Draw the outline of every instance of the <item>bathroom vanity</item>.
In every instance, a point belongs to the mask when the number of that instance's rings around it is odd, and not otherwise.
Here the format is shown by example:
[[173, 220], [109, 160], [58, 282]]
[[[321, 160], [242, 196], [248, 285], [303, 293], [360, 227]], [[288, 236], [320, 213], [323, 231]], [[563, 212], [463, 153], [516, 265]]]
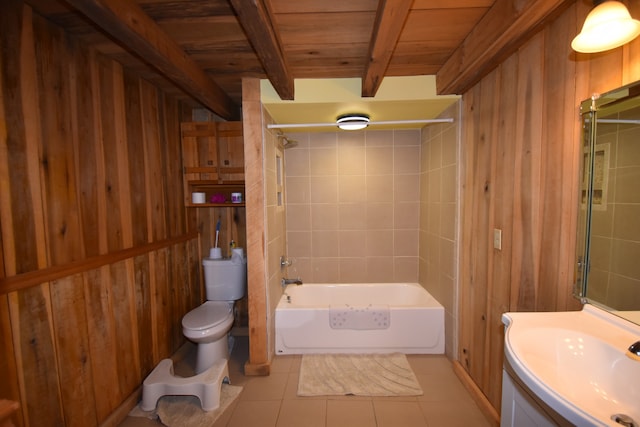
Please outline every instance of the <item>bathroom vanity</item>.
[[[632, 357], [628, 350], [629, 346], [640, 339], [640, 326], [590, 304], [586, 304], [581, 312], [531, 313], [505, 313], [502, 320], [505, 325], [505, 361], [504, 365], [501, 422], [501, 426], [601, 426], [640, 425], [640, 360]], [[624, 424], [623, 420], [633, 420], [634, 424]]]

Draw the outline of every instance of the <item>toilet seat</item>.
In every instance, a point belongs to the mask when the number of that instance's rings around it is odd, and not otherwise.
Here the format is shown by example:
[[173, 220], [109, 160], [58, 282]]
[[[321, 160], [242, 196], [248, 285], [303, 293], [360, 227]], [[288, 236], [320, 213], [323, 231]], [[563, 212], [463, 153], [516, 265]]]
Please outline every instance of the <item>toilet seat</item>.
[[196, 331], [212, 328], [228, 320], [229, 316], [233, 317], [232, 307], [229, 303], [221, 301], [206, 301], [203, 304], [187, 313], [182, 319], [182, 326], [184, 328]]
[[206, 301], [201, 305], [192, 310], [185, 315], [182, 320], [182, 331], [184, 336], [191, 341], [197, 343], [196, 372], [201, 372], [205, 370], [210, 366], [212, 362], [218, 359], [228, 359], [229, 355], [228, 340], [228, 334], [234, 322], [233, 304], [225, 301]]

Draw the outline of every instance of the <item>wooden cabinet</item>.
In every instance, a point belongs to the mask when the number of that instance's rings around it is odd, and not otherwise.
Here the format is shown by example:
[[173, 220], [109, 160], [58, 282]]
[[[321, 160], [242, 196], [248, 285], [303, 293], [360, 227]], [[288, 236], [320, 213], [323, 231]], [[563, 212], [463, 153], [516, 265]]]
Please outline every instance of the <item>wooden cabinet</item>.
[[[241, 122], [182, 122], [181, 127], [184, 192], [184, 203], [189, 210], [188, 218], [190, 228], [197, 228], [200, 233], [203, 258], [208, 256], [209, 248], [214, 246], [217, 225], [220, 221], [219, 244], [225, 255], [231, 241], [238, 246], [246, 245], [244, 157], [243, 127]], [[193, 203], [192, 198], [193, 193], [204, 193], [204, 203]], [[232, 193], [240, 193], [243, 202], [232, 203]], [[190, 208], [207, 208], [205, 209], [189, 209]]]
[[[183, 153], [185, 206], [191, 207], [244, 206], [244, 149], [242, 129], [242, 122], [182, 122], [181, 126], [182, 148]], [[192, 195], [195, 191], [205, 193], [205, 203], [192, 203]], [[242, 203], [232, 203], [231, 193], [242, 193]]]

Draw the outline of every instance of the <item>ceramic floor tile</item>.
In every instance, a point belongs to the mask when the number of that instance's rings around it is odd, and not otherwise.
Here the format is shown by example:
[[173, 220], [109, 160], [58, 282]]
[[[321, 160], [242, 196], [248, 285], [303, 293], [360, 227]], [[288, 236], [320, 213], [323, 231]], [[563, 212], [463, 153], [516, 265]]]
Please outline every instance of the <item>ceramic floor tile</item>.
[[289, 373], [292, 369], [292, 365], [295, 363], [298, 356], [292, 355], [286, 355], [284, 356], [275, 356], [272, 362], [270, 370], [271, 373]]
[[295, 372], [299, 373], [300, 371], [301, 364], [302, 360], [302, 355], [296, 355], [292, 361], [291, 368], [290, 372]]
[[275, 427], [277, 420], [280, 407], [280, 401], [240, 401], [233, 412], [226, 427]]
[[226, 427], [228, 424], [235, 410], [239, 403], [239, 399], [236, 399], [218, 418], [215, 422], [211, 427]]
[[445, 371], [449, 371], [453, 372], [451, 363], [447, 357], [443, 355], [407, 355], [407, 359], [415, 374], [432, 374]]
[[284, 400], [281, 405], [276, 427], [325, 427], [326, 421], [326, 400]]
[[466, 403], [472, 401], [471, 397], [457, 377], [454, 377], [444, 380], [438, 375], [417, 375], [418, 381], [424, 393], [422, 396], [418, 396], [418, 401], [437, 401], [441, 402], [446, 401], [458, 401], [462, 400]]
[[428, 425], [418, 402], [386, 401], [373, 401], [377, 427], [425, 427]]
[[372, 401], [352, 400], [327, 400], [327, 427], [376, 427], [377, 425]]
[[420, 402], [420, 406], [429, 426], [464, 427], [472, 426], [477, 427], [491, 427], [491, 425], [480, 411], [475, 404], [462, 403], [453, 401], [454, 402]]
[[375, 401], [404, 402], [417, 402], [421, 396], [375, 396], [370, 398]]
[[299, 377], [299, 373], [295, 372], [291, 373], [291, 371], [288, 375], [287, 383], [284, 395], [284, 399], [291, 399], [300, 398], [297, 396], [297, 392]]
[[[238, 337], [228, 365], [232, 384], [244, 386], [240, 396], [215, 423], [214, 427], [377, 427], [451, 427], [462, 426], [487, 427], [492, 425], [485, 418], [454, 372], [451, 363], [444, 355], [407, 355], [409, 362], [417, 377], [424, 392], [423, 396], [409, 397], [324, 396], [306, 397], [297, 396], [297, 387], [302, 356], [276, 356], [272, 362], [271, 375], [266, 377], [254, 376], [244, 376], [244, 365], [248, 357], [248, 337]], [[160, 427], [160, 423], [139, 418], [129, 417], [118, 427]], [[185, 360], [177, 363], [186, 363], [187, 367], [195, 360], [193, 352], [186, 352]]]
[[280, 400], [283, 398], [289, 374], [285, 373], [272, 373], [268, 376], [256, 376], [251, 378], [247, 383], [243, 385], [243, 390], [240, 396], [240, 400], [248, 401], [271, 400]]

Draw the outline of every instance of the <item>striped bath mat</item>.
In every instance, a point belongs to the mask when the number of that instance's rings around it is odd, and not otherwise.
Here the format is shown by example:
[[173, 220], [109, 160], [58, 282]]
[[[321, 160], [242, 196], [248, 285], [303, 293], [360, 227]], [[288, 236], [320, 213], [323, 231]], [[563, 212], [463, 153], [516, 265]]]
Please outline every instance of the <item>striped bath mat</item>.
[[392, 354], [319, 354], [303, 355], [301, 364], [297, 395], [304, 396], [341, 395], [374, 396], [415, 396], [424, 394], [414, 373], [411, 368], [405, 355], [400, 353]]

